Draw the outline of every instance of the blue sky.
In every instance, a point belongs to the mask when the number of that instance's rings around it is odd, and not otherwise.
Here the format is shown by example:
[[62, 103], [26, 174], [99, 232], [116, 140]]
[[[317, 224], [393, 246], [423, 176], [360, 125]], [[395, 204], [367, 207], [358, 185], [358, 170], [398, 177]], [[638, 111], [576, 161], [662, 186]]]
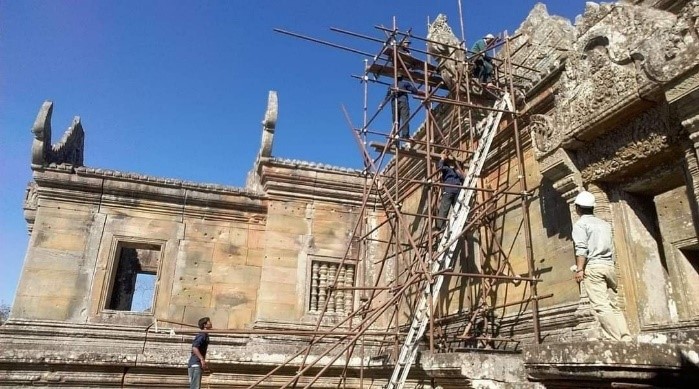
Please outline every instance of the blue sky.
[[[394, 16], [401, 31], [412, 27], [415, 35], [426, 37], [426, 24], [443, 12], [459, 37], [458, 0], [452, 0], [252, 1], [0, 1], [0, 264], [0, 303], [11, 304], [21, 269], [28, 239], [22, 208], [25, 186], [30, 180], [31, 127], [43, 100], [54, 100], [53, 141], [58, 141], [74, 116], [80, 116], [86, 133], [84, 162], [87, 166], [241, 187], [258, 151], [268, 90], [278, 91], [279, 113], [273, 156], [361, 168], [361, 156], [340, 107], [345, 104], [355, 124], [361, 124], [363, 87], [352, 75], [362, 74], [364, 57], [273, 32], [275, 27], [375, 53], [380, 49], [376, 44], [330, 31], [330, 26], [384, 39], [376, 25], [392, 26]], [[515, 31], [537, 1], [517, 0], [487, 2], [462, 0], [467, 44], [488, 32]], [[557, 0], [545, 2], [550, 13], [573, 19], [584, 11], [584, 0]], [[372, 85], [369, 90], [370, 107], [375, 107], [386, 92], [384, 86]], [[388, 124], [390, 114], [384, 111], [380, 120]]]

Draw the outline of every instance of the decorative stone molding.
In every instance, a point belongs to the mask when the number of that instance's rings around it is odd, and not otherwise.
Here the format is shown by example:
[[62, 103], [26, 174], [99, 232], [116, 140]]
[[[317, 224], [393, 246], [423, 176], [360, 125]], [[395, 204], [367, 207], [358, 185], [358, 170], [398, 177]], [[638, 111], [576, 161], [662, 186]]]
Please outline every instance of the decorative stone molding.
[[84, 133], [81, 122], [79, 117], [74, 117], [72, 124], [65, 132], [60, 142], [51, 146], [51, 119], [53, 108], [53, 103], [49, 101], [45, 101], [40, 109], [32, 129], [33, 137], [31, 162], [32, 168], [36, 168], [46, 166], [50, 164], [67, 164], [78, 167], [83, 165], [84, 138]]
[[542, 175], [551, 181], [554, 189], [566, 199], [570, 204], [582, 186], [582, 178], [580, 172], [567, 151], [562, 148], [558, 148], [537, 160], [539, 164]]
[[628, 174], [629, 168], [646, 159], [668, 151], [680, 142], [681, 126], [672, 121], [668, 105], [664, 104], [647, 110], [626, 124], [613, 128], [607, 133], [591, 142], [587, 143], [576, 152], [576, 161], [581, 171], [583, 182], [591, 182], [599, 180], [607, 180], [623, 174]]
[[535, 114], [530, 116], [530, 123], [528, 127], [531, 136], [532, 144], [536, 157], [540, 158], [560, 146], [560, 139], [554, 139], [554, 135], [560, 135], [560, 132], [554, 131], [555, 127], [551, 116], [538, 114]]
[[562, 76], [553, 115], [554, 133], [561, 132], [564, 147], [576, 149], [584, 141], [592, 139], [608, 131], [608, 126], [603, 125], [620, 112], [636, 104], [647, 104], [647, 99], [654, 99], [661, 86], [694, 66], [699, 58], [699, 45], [696, 36], [696, 1], [692, 1], [679, 15], [651, 8], [626, 4], [601, 4], [588, 3], [585, 14], [577, 23], [576, 36]]
[[25, 198], [23, 207], [24, 213], [24, 217], [27, 223], [28, 227], [28, 231], [31, 236], [38, 206], [38, 198], [37, 187], [36, 183], [32, 181], [28, 185], [25, 194]]

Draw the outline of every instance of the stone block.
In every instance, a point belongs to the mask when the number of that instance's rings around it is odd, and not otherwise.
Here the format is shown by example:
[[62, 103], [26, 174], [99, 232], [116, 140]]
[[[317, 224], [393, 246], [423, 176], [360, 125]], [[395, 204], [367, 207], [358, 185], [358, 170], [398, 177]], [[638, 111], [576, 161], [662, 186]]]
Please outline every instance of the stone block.
[[256, 228], [251, 227], [248, 231], [247, 242], [248, 249], [264, 249], [266, 240], [266, 230], [255, 227]]
[[82, 252], [68, 252], [37, 247], [31, 247], [29, 255], [25, 263], [25, 272], [30, 274], [37, 270], [51, 270], [73, 272], [79, 271], [84, 261]]
[[246, 308], [250, 310], [254, 310], [256, 304], [258, 284], [254, 283], [244, 284], [213, 284], [212, 293], [213, 306], [220, 308], [226, 308], [233, 309]]
[[261, 282], [282, 283], [292, 284], [296, 283], [297, 272], [296, 268], [283, 267], [269, 266], [265, 266], [262, 271], [260, 280]]
[[230, 223], [218, 223], [210, 221], [205, 221], [189, 219], [185, 219], [185, 239], [192, 241], [217, 242], [228, 242], [230, 239]]
[[37, 297], [46, 296], [50, 296], [57, 299], [71, 299], [84, 292], [81, 290], [76, 290], [76, 284], [80, 276], [80, 272], [68, 271], [63, 271], [52, 269], [32, 269], [31, 274], [27, 273], [22, 277], [20, 285], [18, 289], [25, 295]]
[[237, 307], [229, 312], [228, 325], [228, 329], [243, 329], [249, 327], [253, 319], [254, 309], [250, 309], [243, 307]]
[[247, 257], [247, 247], [225, 243], [216, 243], [214, 247], [213, 256], [213, 262], [216, 264], [222, 263], [223, 264], [245, 264]]
[[270, 301], [263, 304], [259, 304], [257, 312], [258, 319], [267, 320], [278, 320], [289, 321], [296, 320], [299, 315], [295, 304], [287, 304], [272, 302]]
[[300, 249], [303, 235], [299, 234], [293, 234], [275, 231], [267, 231], [266, 238], [266, 247], [269, 248], [288, 249], [286, 250], [295, 249]]
[[304, 217], [300, 217], [295, 215], [287, 215], [269, 214], [267, 222], [267, 230], [292, 235], [300, 235], [307, 234], [310, 230], [310, 221]]
[[12, 308], [14, 316], [29, 319], [67, 321], [69, 314], [68, 306], [81, 303], [78, 299], [74, 299], [47, 294], [38, 296], [22, 294], [17, 294]]
[[173, 295], [170, 302], [173, 304], [190, 307], [191, 306], [207, 308], [211, 306], [212, 296], [212, 287], [210, 283], [202, 284], [193, 284], [177, 283], [173, 289]]
[[217, 263], [214, 268], [215, 270], [212, 275], [211, 278], [213, 282], [223, 284], [246, 284], [255, 285], [259, 284], [262, 270], [260, 267], [242, 265], [238, 264], [232, 264], [226, 265]]
[[183, 322], [188, 324], [197, 325], [199, 319], [203, 317], [209, 317], [212, 323], [213, 329], [224, 329], [228, 328], [228, 312], [224, 309], [218, 309], [194, 306], [186, 306], [184, 309], [184, 318]]
[[303, 202], [285, 201], [271, 201], [269, 204], [269, 210], [268, 212], [269, 216], [276, 215], [286, 215], [295, 217], [300, 218], [305, 218], [307, 209], [307, 203]]
[[269, 266], [284, 267], [295, 268], [298, 266], [298, 262], [299, 252], [295, 250], [292, 250], [280, 248], [268, 248], [265, 252], [265, 257], [263, 262], [263, 266]]
[[83, 234], [70, 234], [63, 231], [53, 231], [35, 230], [33, 240], [34, 247], [52, 250], [62, 251], [81, 252], [85, 251], [87, 235]]
[[265, 257], [265, 249], [247, 249], [246, 265], [259, 267], [263, 266], [263, 262]]

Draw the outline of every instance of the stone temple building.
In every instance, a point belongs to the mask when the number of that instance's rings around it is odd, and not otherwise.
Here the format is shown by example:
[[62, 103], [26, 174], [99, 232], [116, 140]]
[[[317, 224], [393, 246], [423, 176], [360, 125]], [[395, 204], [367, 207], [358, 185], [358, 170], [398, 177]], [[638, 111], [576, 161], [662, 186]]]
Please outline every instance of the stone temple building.
[[[442, 18], [434, 23], [428, 52], [436, 55], [418, 70], [438, 92], [423, 108], [430, 111], [416, 135], [412, 151], [398, 151], [385, 165], [358, 170], [275, 157], [272, 149], [277, 117], [277, 95], [271, 91], [263, 123], [261, 146], [244, 188], [196, 183], [83, 166], [84, 128], [77, 117], [59, 142], [51, 143], [52, 102], [43, 103], [32, 129], [31, 164], [33, 179], [26, 192], [25, 216], [31, 238], [9, 320], [0, 329], [0, 387], [187, 387], [186, 362], [197, 319], [207, 315], [215, 325], [208, 357], [212, 373], [204, 378], [204, 388], [278, 387], [379, 388], [388, 384], [413, 315], [421, 283], [445, 279], [432, 305], [429, 326], [404, 387], [426, 388], [682, 387], [699, 383], [699, 14], [698, 0], [636, 0], [588, 5], [575, 23], [549, 14], [540, 3], [498, 52], [500, 86], [512, 92], [514, 112], [504, 113], [479, 175], [470, 223], [457, 243], [461, 249], [446, 275], [429, 274], [434, 240], [429, 231], [439, 190], [431, 184], [433, 154], [450, 147], [467, 156], [477, 126], [470, 125], [492, 111], [487, 91], [461, 87], [458, 50], [440, 52], [454, 37]], [[603, 339], [588, 301], [572, 277], [572, 200], [583, 187], [597, 196], [596, 215], [612, 223], [621, 303], [634, 340], [624, 344]]]

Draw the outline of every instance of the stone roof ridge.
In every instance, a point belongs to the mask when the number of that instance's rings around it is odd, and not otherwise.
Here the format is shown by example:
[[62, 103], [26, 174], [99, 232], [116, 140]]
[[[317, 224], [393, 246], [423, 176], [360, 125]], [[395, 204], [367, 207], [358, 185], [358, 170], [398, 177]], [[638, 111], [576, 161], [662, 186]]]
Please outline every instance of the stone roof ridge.
[[259, 193], [239, 187], [229, 186], [220, 184], [202, 183], [185, 180], [152, 176], [136, 173], [119, 171], [110, 169], [94, 168], [84, 166], [76, 167], [65, 164], [50, 164], [49, 168], [61, 170], [72, 170], [78, 174], [102, 177], [106, 177], [150, 183], [171, 186], [181, 187], [185, 189], [193, 189], [203, 191], [234, 193], [259, 196]]
[[270, 161], [281, 164], [288, 165], [303, 167], [315, 168], [323, 170], [343, 172], [350, 173], [361, 173], [363, 170], [346, 167], [344, 167], [317, 162], [307, 161], [295, 159], [290, 159], [275, 157], [270, 157]]
[[[575, 37], [575, 28], [569, 19], [556, 15], [550, 15], [544, 3], [537, 3], [532, 9], [526, 18], [515, 31], [512, 50], [512, 61], [528, 68], [518, 68], [513, 71], [525, 81], [521, 86], [525, 91], [530, 91], [551, 74], [559, 70], [567, 58]], [[532, 71], [528, 69], [537, 69], [537, 71]]]

